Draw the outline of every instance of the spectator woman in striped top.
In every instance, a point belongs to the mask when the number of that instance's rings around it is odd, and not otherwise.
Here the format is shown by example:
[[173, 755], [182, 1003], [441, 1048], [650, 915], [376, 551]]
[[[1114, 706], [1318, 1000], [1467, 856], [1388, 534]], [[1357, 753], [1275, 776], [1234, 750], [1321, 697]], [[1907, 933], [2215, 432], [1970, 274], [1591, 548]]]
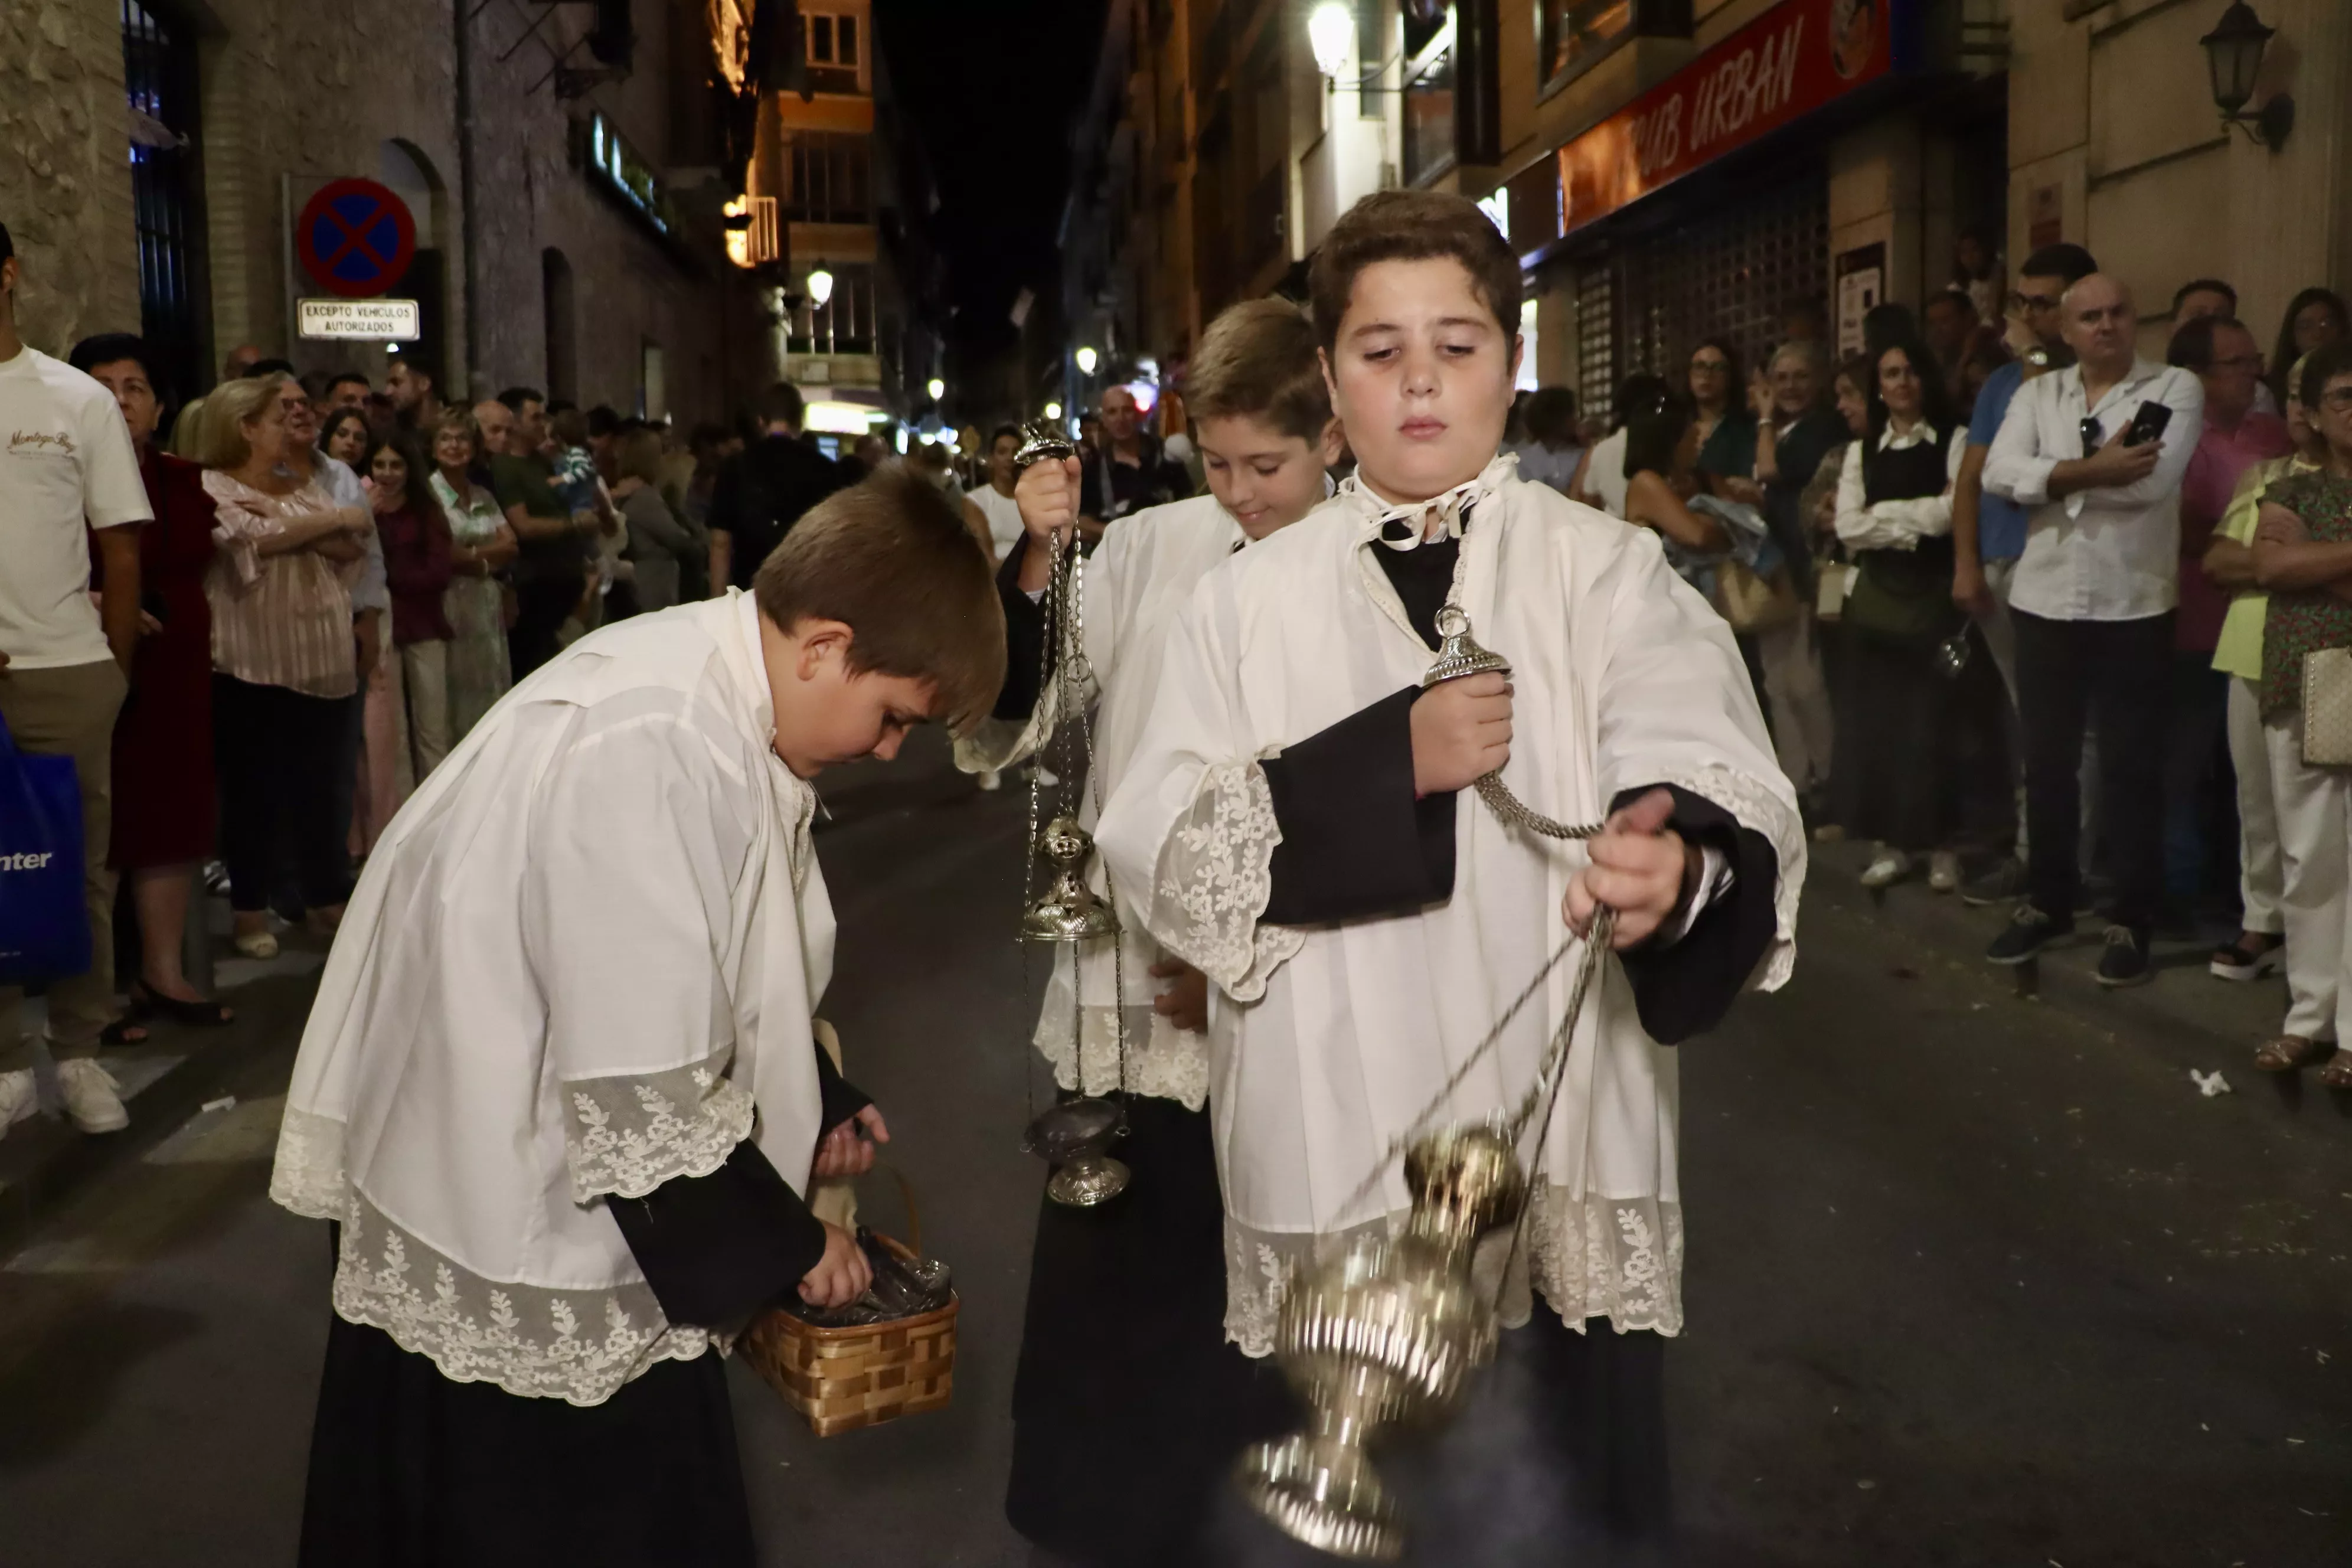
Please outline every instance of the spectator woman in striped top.
[[351, 591], [374, 523], [365, 509], [337, 506], [315, 479], [298, 483], [280, 468], [292, 440], [280, 393], [292, 378], [282, 374], [226, 383], [207, 400], [204, 487], [216, 505], [215, 555], [205, 584], [211, 616], [215, 753], [223, 784], [223, 853], [231, 877], [236, 946], [247, 957], [268, 958], [278, 951], [267, 920], [270, 874], [281, 847], [291, 847], [311, 923], [331, 929], [348, 890], [348, 865], [335, 828], [334, 773], [341, 762], [347, 699], [357, 690]]

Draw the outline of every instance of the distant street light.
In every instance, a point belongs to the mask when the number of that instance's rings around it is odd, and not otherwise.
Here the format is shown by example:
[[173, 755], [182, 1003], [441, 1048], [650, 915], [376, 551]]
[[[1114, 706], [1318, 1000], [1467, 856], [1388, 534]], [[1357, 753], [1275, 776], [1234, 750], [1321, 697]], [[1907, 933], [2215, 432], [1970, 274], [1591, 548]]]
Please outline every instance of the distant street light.
[[1337, 78], [1344, 68], [1356, 26], [1356, 17], [1345, 0], [1324, 0], [1311, 14], [1308, 22], [1309, 43], [1319, 72], [1328, 78]]
[[831, 272], [820, 266], [807, 274], [806, 284], [809, 298], [814, 306], [822, 307], [827, 304], [833, 292], [835, 279]]
[[946, 388], [946, 384], [942, 379], [935, 376], [929, 379], [926, 388], [928, 395], [932, 401], [937, 402], [943, 398]]
[[1059, 420], [1063, 415], [1063, 406], [1057, 400], [1046, 404], [1044, 410], [1045, 416], [1048, 420]]
[[1097, 351], [1090, 346], [1080, 346], [1076, 352], [1075, 358], [1077, 367], [1082, 374], [1091, 375], [1095, 372], [1098, 360]]

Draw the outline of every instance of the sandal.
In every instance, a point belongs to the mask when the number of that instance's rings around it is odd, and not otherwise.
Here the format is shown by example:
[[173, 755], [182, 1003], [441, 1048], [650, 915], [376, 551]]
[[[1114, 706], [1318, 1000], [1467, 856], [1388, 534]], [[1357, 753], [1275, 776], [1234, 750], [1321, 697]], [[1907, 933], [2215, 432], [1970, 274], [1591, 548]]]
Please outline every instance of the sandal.
[[148, 1043], [149, 1034], [133, 1015], [127, 1015], [110, 1022], [102, 1027], [100, 1036], [100, 1046], [109, 1047], [140, 1046]]
[[2235, 982], [2252, 982], [2284, 966], [2284, 938], [2271, 933], [2242, 931], [2236, 940], [2216, 949], [2209, 961], [2209, 971], [2214, 977]]
[[182, 1024], [198, 1027], [220, 1027], [230, 1024], [235, 1016], [233, 1009], [215, 1000], [205, 999], [185, 1000], [162, 994], [142, 980], [133, 983], [130, 993], [134, 1009], [138, 1013], [160, 1013]]
[[2333, 1058], [2315, 1076], [2322, 1086], [2331, 1089], [2352, 1090], [2352, 1050], [2339, 1049]]
[[2254, 1055], [2253, 1065], [2260, 1071], [2278, 1073], [2296, 1070], [2326, 1048], [2322, 1043], [2302, 1037], [2284, 1035], [2260, 1047]]

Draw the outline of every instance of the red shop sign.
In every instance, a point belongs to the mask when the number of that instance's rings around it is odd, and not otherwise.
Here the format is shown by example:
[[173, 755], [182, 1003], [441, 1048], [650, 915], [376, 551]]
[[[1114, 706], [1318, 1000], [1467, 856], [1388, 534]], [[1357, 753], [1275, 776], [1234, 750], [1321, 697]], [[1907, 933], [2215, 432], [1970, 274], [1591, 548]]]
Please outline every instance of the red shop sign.
[[1565, 145], [1559, 151], [1562, 234], [1572, 233], [1726, 154], [1761, 138], [1895, 68], [1894, 0], [1787, 0], [1708, 50], [1684, 69]]

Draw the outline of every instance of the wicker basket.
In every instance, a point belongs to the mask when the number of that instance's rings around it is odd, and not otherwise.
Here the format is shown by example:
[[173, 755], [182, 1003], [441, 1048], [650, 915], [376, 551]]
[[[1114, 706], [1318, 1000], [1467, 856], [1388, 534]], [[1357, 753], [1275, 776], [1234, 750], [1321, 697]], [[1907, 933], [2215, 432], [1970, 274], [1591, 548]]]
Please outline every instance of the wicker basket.
[[[948, 1405], [951, 1396], [959, 1299], [951, 1293], [948, 1305], [934, 1311], [872, 1325], [834, 1328], [814, 1326], [786, 1311], [772, 1310], [758, 1315], [737, 1342], [737, 1353], [824, 1437]], [[894, 1254], [911, 1261], [920, 1245], [919, 1219], [912, 1219], [913, 1249], [877, 1232], [877, 1240]]]

